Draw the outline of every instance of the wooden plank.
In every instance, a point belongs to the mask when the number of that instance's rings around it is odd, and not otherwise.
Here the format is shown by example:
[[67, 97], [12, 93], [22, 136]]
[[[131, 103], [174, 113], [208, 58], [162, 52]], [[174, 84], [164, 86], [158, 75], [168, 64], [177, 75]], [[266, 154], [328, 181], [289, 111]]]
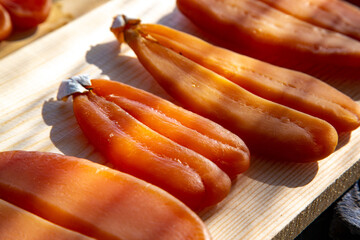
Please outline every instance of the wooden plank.
[[[54, 100], [61, 80], [77, 74], [90, 74], [93, 78], [102, 76], [141, 88], [165, 98], [172, 100], [142, 67], [132, 52], [126, 45], [122, 46], [120, 55], [118, 44], [109, 29], [114, 15], [124, 13], [131, 17], [140, 17], [145, 22], [160, 23], [203, 37], [200, 31], [178, 12], [173, 1], [150, 0], [148, 1], [134, 0], [111, 1], [27, 46], [0, 60], [0, 108], [1, 112], [0, 123], [0, 147], [1, 151], [18, 149], [57, 152], [73, 156], [82, 157], [98, 162], [103, 162], [103, 158], [88, 142], [77, 125], [72, 110], [71, 101], [61, 102]], [[292, 239], [360, 177], [359, 162], [360, 128], [349, 135], [340, 136], [339, 146], [336, 152], [327, 158], [317, 163], [301, 164], [274, 162], [266, 159], [253, 159], [250, 169], [235, 181], [229, 196], [217, 206], [200, 213], [214, 238], [218, 240], [241, 239], [257, 240], [270, 239]], [[323, 79], [347, 94], [360, 103], [360, 75], [349, 75], [346, 69], [311, 66], [311, 70]]]

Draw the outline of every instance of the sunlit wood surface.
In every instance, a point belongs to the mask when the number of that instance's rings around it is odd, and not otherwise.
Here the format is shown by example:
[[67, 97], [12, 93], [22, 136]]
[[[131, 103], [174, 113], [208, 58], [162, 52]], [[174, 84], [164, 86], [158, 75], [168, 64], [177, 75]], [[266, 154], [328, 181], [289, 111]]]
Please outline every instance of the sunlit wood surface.
[[[71, 100], [64, 102], [56, 101], [57, 90], [61, 80], [77, 74], [88, 74], [95, 79], [100, 76], [132, 85], [149, 91], [165, 98], [172, 100], [142, 67], [130, 49], [125, 44], [121, 48], [121, 54], [117, 42], [109, 29], [114, 15], [123, 13], [131, 17], [139, 17], [145, 22], [162, 24], [200, 36], [204, 35], [175, 8], [175, 1], [151, 0], [117, 0], [106, 3], [41, 38], [3, 57], [0, 61], [0, 151], [20, 149], [55, 152], [89, 159], [98, 162], [103, 162], [102, 157], [88, 142], [79, 128], [73, 115]], [[360, 177], [360, 166], [358, 162], [360, 155], [360, 128], [351, 134], [340, 136], [339, 146], [335, 153], [318, 163], [302, 164], [294, 164], [275, 162], [265, 159], [252, 159], [252, 167], [235, 181], [230, 195], [217, 206], [200, 213], [215, 240], [236, 240], [292, 239], [300, 232]], [[347, 94], [360, 103], [360, 74], [352, 74], [345, 69], [322, 66], [308, 66], [309, 71]], [[0, 44], [0, 55], [4, 48]]]

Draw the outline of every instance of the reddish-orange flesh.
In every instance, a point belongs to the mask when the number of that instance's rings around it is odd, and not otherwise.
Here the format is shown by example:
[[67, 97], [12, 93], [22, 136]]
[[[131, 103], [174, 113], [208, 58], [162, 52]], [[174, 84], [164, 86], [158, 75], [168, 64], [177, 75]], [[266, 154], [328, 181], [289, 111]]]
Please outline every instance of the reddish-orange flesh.
[[249, 166], [250, 158], [250, 154], [248, 149], [241, 139], [219, 125], [209, 120], [175, 105], [172, 103], [147, 92], [140, 90], [118, 82], [97, 79], [92, 81], [93, 92], [118, 105], [135, 118], [150, 128], [168, 138], [204, 156], [212, 161], [233, 179], [239, 174], [247, 170]]
[[227, 46], [246, 54], [264, 60], [271, 61], [282, 66], [294, 67], [294, 62], [298, 64], [302, 62], [316, 64], [320, 63], [333, 64], [341, 66], [360, 67], [360, 42], [339, 33], [315, 26], [278, 10], [258, 0], [177, 0], [177, 5], [180, 11], [198, 26], [222, 42]]
[[186, 239], [197, 240], [209, 240], [210, 238], [205, 226], [198, 216], [178, 200], [164, 191], [150, 184], [129, 175], [83, 159], [50, 153], [16, 151], [0, 152], [0, 198], [58, 225], [101, 240], [150, 240], [169, 239], [180, 240]]
[[187, 108], [199, 114], [209, 118], [229, 129], [243, 139], [252, 153], [256, 152], [270, 157], [287, 161], [307, 162], [319, 160], [328, 156], [333, 152], [337, 144], [338, 137], [335, 129], [328, 123], [319, 119], [258, 97], [250, 93], [219, 75], [172, 51], [152, 40], [142, 37], [136, 30], [128, 29], [125, 33], [125, 40], [134, 51], [142, 64], [168, 93]]
[[10, 16], [7, 10], [0, 4], [0, 41], [1, 41], [7, 38], [11, 33], [12, 29], [12, 25], [11, 21]]
[[142, 179], [162, 188], [170, 193], [182, 201], [191, 208], [195, 210], [200, 210], [204, 208], [215, 204], [219, 202], [228, 194], [231, 184], [229, 177], [212, 162], [201, 155], [189, 149], [182, 146], [154, 131], [137, 120], [124, 110], [114, 103], [107, 100], [92, 93], [85, 95], [79, 95], [74, 97], [73, 103], [75, 116], [80, 126], [84, 133], [97, 149], [101, 151], [113, 167]]
[[355, 130], [360, 124], [360, 105], [353, 100], [333, 87], [309, 75], [299, 72], [275, 66], [216, 46], [190, 35], [161, 25], [153, 24], [141, 24], [137, 27], [143, 35], [148, 34], [162, 45], [168, 48], [221, 75], [256, 95], [322, 119], [330, 123], [336, 128], [338, 132], [345, 132]]
[[313, 0], [309, 1], [287, 0], [260, 0], [281, 11], [291, 15], [297, 18], [315, 25], [341, 33], [358, 40], [360, 40], [360, 9], [354, 5], [342, 0]]
[[5, 240], [15, 239], [28, 240], [95, 240], [95, 239], [86, 236], [67, 229], [63, 228], [37, 216], [20, 208], [0, 199], [0, 239]]
[[19, 29], [25, 29], [35, 27], [46, 20], [49, 14], [51, 9], [52, 1], [50, 0], [0, 0], [0, 5], [3, 5], [7, 9], [10, 14], [13, 26]]

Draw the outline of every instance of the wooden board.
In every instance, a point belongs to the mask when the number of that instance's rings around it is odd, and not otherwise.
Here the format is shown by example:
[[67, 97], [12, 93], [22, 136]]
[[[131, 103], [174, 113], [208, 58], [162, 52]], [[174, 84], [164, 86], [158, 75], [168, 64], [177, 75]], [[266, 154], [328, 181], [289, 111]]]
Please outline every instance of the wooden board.
[[[124, 0], [122, 1], [111, 1], [103, 5], [57, 30], [41, 38], [0, 60], [0, 151], [20, 149], [55, 152], [89, 159], [96, 162], [103, 162], [103, 158], [88, 142], [79, 128], [73, 115], [71, 101], [64, 102], [56, 101], [56, 93], [61, 80], [77, 74], [88, 74], [92, 77], [105, 77], [141, 88], [165, 98], [172, 100], [142, 67], [130, 49], [124, 45], [119, 53], [119, 46], [109, 29], [114, 15], [124, 13], [131, 17], [139, 17], [145, 22], [164, 24], [197, 35], [202, 33], [177, 11], [174, 1], [150, 0], [146, 1], [136, 0]], [[296, 164], [273, 162], [266, 159], [253, 159], [251, 168], [235, 181], [229, 196], [217, 206], [200, 213], [215, 240], [236, 240], [292, 239], [301, 231], [360, 177], [360, 166], [358, 160], [360, 156], [360, 128], [349, 135], [340, 136], [339, 146], [335, 153], [318, 163]], [[313, 71], [327, 81], [360, 103], [360, 75], [347, 77], [347, 70], [320, 68], [313, 66]]]

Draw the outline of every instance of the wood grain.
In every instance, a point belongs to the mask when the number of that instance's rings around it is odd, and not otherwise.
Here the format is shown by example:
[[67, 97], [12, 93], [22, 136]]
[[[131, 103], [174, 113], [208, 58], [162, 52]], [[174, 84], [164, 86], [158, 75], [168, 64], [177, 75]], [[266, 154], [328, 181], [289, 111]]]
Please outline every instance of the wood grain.
[[[61, 80], [77, 74], [89, 74], [94, 78], [102, 76], [138, 87], [170, 100], [171, 99], [142, 67], [132, 52], [126, 45], [122, 46], [120, 54], [118, 44], [109, 29], [114, 15], [124, 13], [131, 17], [140, 17], [144, 22], [159, 23], [203, 37], [207, 37], [176, 10], [174, 1], [151, 0], [147, 1], [135, 0], [111, 1], [7, 56], [0, 60], [0, 151], [20, 149], [56, 152], [89, 159], [98, 162], [103, 162], [103, 158], [88, 142], [79, 128], [73, 115], [71, 100], [64, 102], [54, 100]], [[360, 177], [359, 156], [360, 128], [351, 134], [341, 135], [337, 151], [327, 158], [316, 163], [304, 164], [284, 163], [254, 158], [250, 169], [235, 181], [229, 196], [217, 206], [200, 213], [215, 240], [237, 240], [292, 239], [298, 234]], [[347, 94], [360, 103], [360, 74], [349, 70], [325, 66], [307, 66], [310, 72]]]

